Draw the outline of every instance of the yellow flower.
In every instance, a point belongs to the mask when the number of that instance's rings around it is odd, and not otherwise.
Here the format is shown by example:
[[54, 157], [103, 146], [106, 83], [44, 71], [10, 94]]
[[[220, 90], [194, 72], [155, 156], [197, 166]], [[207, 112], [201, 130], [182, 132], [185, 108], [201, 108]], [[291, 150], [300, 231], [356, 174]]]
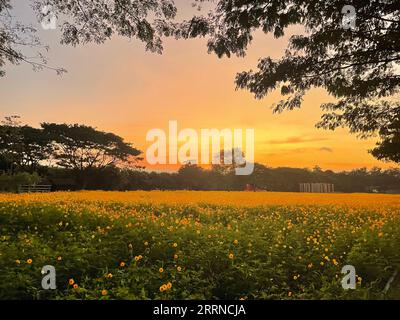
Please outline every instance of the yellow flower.
[[62, 259], [61, 255], [60, 257], [59, 255], [57, 258], [58, 261], [61, 261]]
[[101, 295], [104, 296], [108, 294], [108, 291], [104, 289], [101, 291]]
[[14, 261], [18, 264], [22, 263], [20, 261], [20, 260], [19, 261], [18, 259]]
[[228, 259], [232, 259], [230, 260], [234, 259], [234, 254], [232, 253], [230, 253], [228, 257], [230, 258]]
[[174, 254], [174, 259], [178, 259], [178, 255], [176, 254]]
[[332, 262], [335, 264], [333, 265], [338, 265], [338, 263], [336, 259], [332, 259]]
[[162, 273], [164, 272], [164, 270], [161, 266], [161, 268], [159, 268], [159, 272]]
[[164, 283], [163, 285], [161, 285], [159, 289], [161, 293], [162, 292], [164, 291], [167, 290], [167, 287]]
[[171, 289], [172, 287], [172, 283], [170, 282], [168, 282], [166, 286], [168, 288], [166, 289]]
[[125, 262], [120, 262], [120, 267], [125, 267]]
[[179, 271], [180, 273], [182, 269], [179, 265], [177, 268], [178, 273]]
[[72, 279], [69, 279], [69, 284], [72, 285], [75, 283], [74, 279], [70, 278]]
[[148, 246], [148, 242], [147, 241], [143, 243], [145, 244], [143, 245]]
[[142, 255], [137, 255], [139, 256], [135, 256], [135, 258], [134, 258], [136, 262], [141, 260], [143, 258]]
[[106, 277], [109, 279], [111, 279], [113, 277], [112, 273], [108, 273]]
[[292, 296], [292, 292], [290, 290], [288, 293], [289, 298], [290, 297]]
[[173, 243], [173, 247], [177, 248], [176, 247], [179, 245], [177, 243]]
[[238, 245], [238, 240], [234, 239], [236, 240], [233, 241], [234, 245]]
[[33, 260], [32, 262], [32, 259], [28, 259], [27, 262], [28, 264], [32, 264]]

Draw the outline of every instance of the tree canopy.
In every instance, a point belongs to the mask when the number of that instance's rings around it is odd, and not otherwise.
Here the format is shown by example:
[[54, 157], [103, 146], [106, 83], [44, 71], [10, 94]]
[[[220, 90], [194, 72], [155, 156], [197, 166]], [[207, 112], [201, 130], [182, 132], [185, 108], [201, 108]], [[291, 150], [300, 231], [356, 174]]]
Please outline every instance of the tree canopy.
[[183, 24], [181, 28], [192, 31], [182, 33], [186, 37], [205, 35], [209, 37], [208, 49], [220, 57], [233, 55], [244, 56], [257, 30], [273, 34], [275, 38], [283, 37], [288, 27], [294, 25], [303, 25], [304, 33], [290, 37], [287, 49], [282, 59], [260, 58], [257, 69], [238, 73], [236, 79], [237, 88], [251, 91], [260, 100], [274, 90], [279, 90], [285, 98], [273, 105], [275, 113], [300, 107], [304, 96], [310, 89], [320, 87], [336, 98], [336, 102], [322, 104], [321, 108], [325, 111], [317, 127], [333, 130], [341, 126], [346, 127], [363, 138], [378, 133], [381, 140], [371, 153], [379, 159], [399, 162], [399, 124], [400, 46], [400, 6], [397, 0], [380, 1], [376, 0], [356, 0], [351, 3], [355, 8], [356, 20], [355, 28], [344, 28], [342, 8], [349, 3], [341, 0], [326, 1], [316, 0], [264, 0], [259, 1], [239, 0], [218, 0], [215, 9], [207, 16], [198, 16]]
[[0, 127], [0, 155], [3, 165], [3, 170], [14, 172], [20, 170], [24, 170], [32, 172], [36, 170], [40, 164], [40, 162], [49, 158], [52, 150], [49, 137], [43, 130], [20, 124], [17, 116], [6, 117], [5, 119]]
[[85, 175], [88, 170], [95, 169], [103, 169], [107, 167], [131, 164], [137, 161], [141, 151], [135, 148], [129, 143], [125, 142], [122, 138], [112, 133], [108, 133], [96, 130], [95, 128], [89, 126], [76, 124], [72, 125], [49, 123], [43, 123], [41, 126], [44, 132], [49, 138], [53, 147], [52, 157], [58, 166], [68, 169], [72, 169], [77, 174], [77, 178], [84, 188], [86, 182]]
[[[53, 14], [57, 19], [57, 24], [61, 29], [61, 43], [74, 46], [91, 42], [100, 44], [111, 38], [115, 34], [132, 39], [136, 39], [144, 43], [147, 50], [160, 53], [163, 49], [161, 37], [168, 26], [169, 22], [175, 17], [177, 10], [173, 0], [79, 0], [75, 1], [65, 0], [29, 0], [40, 23]], [[43, 45], [37, 35], [37, 27], [26, 25], [11, 14], [12, 5], [10, 0], [0, 0], [0, 77], [5, 75], [3, 67], [7, 63], [18, 64], [22, 62], [29, 63], [36, 69], [49, 68], [53, 69], [59, 74], [67, 71], [59, 66], [55, 68], [48, 65], [46, 54], [47, 47]], [[34, 59], [26, 51], [27, 47], [37, 50]]]
[[40, 129], [21, 124], [18, 116], [10, 116], [5, 119], [0, 126], [0, 170], [13, 173], [20, 172], [35, 172], [44, 167], [64, 168], [75, 174], [75, 180], [80, 187], [85, 187], [87, 174], [91, 170], [100, 171], [107, 168], [116, 167], [138, 167], [137, 162], [143, 159], [139, 157], [141, 151], [133, 147], [131, 143], [125, 142], [123, 138], [111, 133], [101, 131], [89, 126], [76, 124], [72, 125], [49, 123], [42, 123]]
[[117, 165], [122, 162], [124, 163], [130, 161], [129, 157], [137, 157], [141, 152], [129, 143], [124, 142], [123, 138], [111, 133], [99, 131], [94, 128], [89, 126], [76, 124], [72, 125], [49, 123], [42, 123], [43, 133], [48, 135], [53, 144], [53, 155], [56, 160], [58, 165], [66, 168], [83, 170], [89, 168], [103, 168], [112, 165]]

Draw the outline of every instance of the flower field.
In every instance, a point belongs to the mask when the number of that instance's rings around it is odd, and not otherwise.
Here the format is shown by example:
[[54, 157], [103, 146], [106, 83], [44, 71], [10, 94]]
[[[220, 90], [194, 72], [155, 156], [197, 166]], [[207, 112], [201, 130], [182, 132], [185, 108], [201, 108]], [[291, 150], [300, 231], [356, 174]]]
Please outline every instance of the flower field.
[[[188, 191], [166, 192], [157, 191], [139, 192], [85, 192], [12, 195], [0, 194], [0, 299], [400, 299], [400, 279], [396, 276], [385, 291], [385, 286], [396, 270], [400, 270], [400, 197], [395, 195], [349, 194], [311, 194], [255, 192], [192, 192]], [[343, 265], [354, 265], [357, 273], [357, 289], [344, 291], [341, 284]], [[57, 290], [44, 290], [41, 285], [42, 277], [41, 270], [44, 265], [53, 265], [56, 270]]]

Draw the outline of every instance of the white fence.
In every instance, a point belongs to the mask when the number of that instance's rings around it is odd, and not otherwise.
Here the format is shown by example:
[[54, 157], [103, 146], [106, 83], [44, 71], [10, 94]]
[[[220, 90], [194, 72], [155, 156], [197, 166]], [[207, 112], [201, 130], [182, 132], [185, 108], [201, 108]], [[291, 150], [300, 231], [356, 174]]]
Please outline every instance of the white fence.
[[317, 193], [334, 193], [334, 184], [328, 183], [300, 183], [300, 192]]

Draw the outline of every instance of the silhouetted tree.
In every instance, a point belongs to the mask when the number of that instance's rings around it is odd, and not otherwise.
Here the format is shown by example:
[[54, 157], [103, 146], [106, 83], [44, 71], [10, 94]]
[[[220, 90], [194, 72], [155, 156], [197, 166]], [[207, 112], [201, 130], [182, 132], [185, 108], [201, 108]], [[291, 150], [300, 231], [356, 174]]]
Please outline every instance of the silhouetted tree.
[[209, 35], [208, 48], [210, 52], [215, 52], [219, 57], [233, 55], [244, 56], [257, 30], [273, 34], [276, 38], [284, 36], [288, 27], [299, 24], [305, 26], [305, 31], [290, 38], [288, 47], [283, 58], [275, 59], [268, 57], [260, 59], [257, 70], [239, 73], [236, 78], [237, 87], [249, 90], [260, 100], [273, 90], [280, 89], [280, 93], [287, 98], [274, 105], [274, 111], [279, 112], [300, 107], [305, 93], [312, 88], [322, 87], [338, 100], [334, 103], [328, 103], [321, 106], [325, 113], [317, 127], [334, 129], [340, 126], [347, 126], [362, 137], [378, 132], [383, 143], [371, 153], [378, 158], [399, 162], [398, 154], [392, 152], [400, 149], [398, 137], [398, 121], [393, 118], [393, 114], [399, 115], [399, 103], [395, 101], [388, 101], [383, 98], [394, 97], [399, 93], [400, 77], [400, 8], [398, 0], [355, 0], [350, 3], [355, 9], [356, 23], [354, 28], [344, 28], [342, 8], [349, 2], [341, 0], [326, 1], [320, 0], [262, 0], [258, 1], [240, 0], [218, 0], [214, 10], [206, 16], [197, 16], [181, 24], [177, 35], [186, 38]]
[[[103, 43], [115, 34], [132, 39], [137, 39], [146, 44], [146, 50], [154, 52], [162, 52], [162, 46], [161, 35], [169, 30], [168, 21], [174, 18], [176, 14], [176, 6], [172, 0], [123, 0], [119, 1], [99, 0], [80, 0], [76, 1], [64, 0], [29, 0], [40, 22], [52, 15], [57, 18], [57, 25], [61, 28], [62, 34], [61, 43], [74, 46], [91, 42], [98, 43]], [[36, 35], [37, 31], [34, 27], [25, 25], [16, 19], [10, 12], [12, 8], [10, 0], [0, 0], [0, 76], [4, 75], [2, 68], [6, 62], [17, 64], [23, 62], [28, 63], [36, 69], [49, 68], [61, 73], [67, 71], [62, 68], [53, 68], [48, 65], [45, 52], [48, 48], [42, 45], [40, 40]], [[27, 54], [26, 47], [37, 51], [37, 55]], [[48, 10], [42, 10], [47, 6]], [[31, 56], [37, 57], [33, 60]]]
[[379, 134], [381, 141], [377, 143], [377, 147], [371, 150], [371, 154], [377, 158], [377, 159], [391, 161], [398, 163], [400, 163], [400, 107], [398, 107], [396, 115], [387, 122], [389, 122], [386, 126], [382, 126], [379, 130]]
[[53, 150], [52, 155], [57, 165], [64, 168], [74, 170], [78, 184], [81, 188], [85, 188], [87, 183], [87, 173], [94, 169], [99, 170], [112, 166], [135, 164], [141, 152], [115, 134], [99, 131], [89, 126], [75, 124], [75, 125], [44, 123], [42, 125], [43, 131], [51, 138]]
[[195, 164], [191, 164], [189, 163], [184, 165], [179, 169], [178, 174], [182, 184], [183, 189], [196, 190], [201, 190], [204, 185], [204, 180], [205, 176], [204, 171], [202, 168]]
[[43, 130], [31, 127], [27, 125], [21, 125], [18, 116], [10, 116], [5, 118], [0, 127], [0, 154], [5, 170], [13, 172], [18, 171], [27, 171], [32, 172], [37, 171], [41, 161], [48, 160], [52, 150], [50, 141], [48, 135]]

